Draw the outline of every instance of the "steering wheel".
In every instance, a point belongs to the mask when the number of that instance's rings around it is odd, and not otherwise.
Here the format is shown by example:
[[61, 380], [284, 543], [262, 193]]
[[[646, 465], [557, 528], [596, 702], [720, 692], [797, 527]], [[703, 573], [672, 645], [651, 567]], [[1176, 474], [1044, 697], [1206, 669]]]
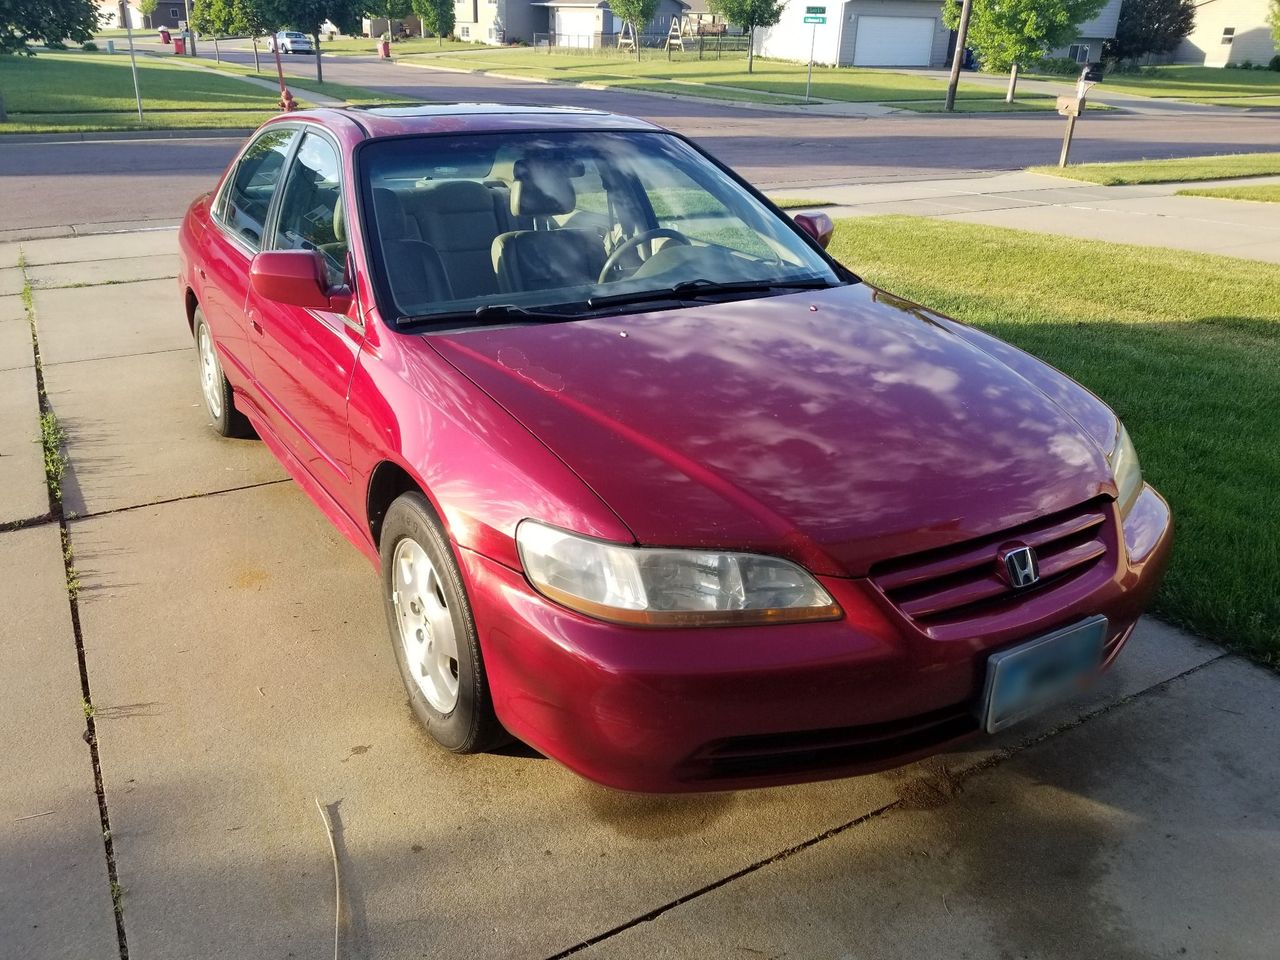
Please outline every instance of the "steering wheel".
[[[602, 268], [597, 282], [602, 283], [607, 282], [610, 274], [617, 269], [623, 257], [627, 254], [645, 244], [651, 244], [654, 239], [666, 238], [680, 245], [691, 245], [691, 241], [678, 231], [670, 228], [656, 228], [636, 235], [626, 240], [611, 252]], [[648, 259], [652, 254], [652, 247], [643, 259]]]

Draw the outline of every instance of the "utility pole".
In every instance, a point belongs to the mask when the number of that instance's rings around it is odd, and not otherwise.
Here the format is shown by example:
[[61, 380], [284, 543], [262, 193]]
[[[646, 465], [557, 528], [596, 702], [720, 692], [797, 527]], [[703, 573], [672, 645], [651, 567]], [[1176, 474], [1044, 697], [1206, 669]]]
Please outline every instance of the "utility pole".
[[949, 83], [945, 103], [945, 111], [953, 112], [961, 67], [963, 61], [968, 29], [971, 15], [971, 0], [963, 0], [959, 23], [957, 28], [956, 41], [952, 59]]
[[185, 9], [188, 37], [189, 35], [189, 47], [188, 54], [193, 57], [197, 56], [196, 45], [196, 32], [191, 23], [191, 0], [185, 0]]

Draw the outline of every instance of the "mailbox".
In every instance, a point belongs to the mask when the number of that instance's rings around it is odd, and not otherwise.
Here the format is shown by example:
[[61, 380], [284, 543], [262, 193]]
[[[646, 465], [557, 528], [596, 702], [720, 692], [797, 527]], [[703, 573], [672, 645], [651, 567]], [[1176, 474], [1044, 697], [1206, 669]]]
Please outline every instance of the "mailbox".
[[1074, 96], [1059, 96], [1057, 99], [1057, 111], [1060, 115], [1068, 117], [1078, 117], [1084, 109], [1085, 105], [1085, 98], [1078, 98]]
[[1103, 68], [1101, 63], [1090, 63], [1085, 66], [1080, 75], [1079, 80], [1084, 83], [1097, 83], [1103, 81]]

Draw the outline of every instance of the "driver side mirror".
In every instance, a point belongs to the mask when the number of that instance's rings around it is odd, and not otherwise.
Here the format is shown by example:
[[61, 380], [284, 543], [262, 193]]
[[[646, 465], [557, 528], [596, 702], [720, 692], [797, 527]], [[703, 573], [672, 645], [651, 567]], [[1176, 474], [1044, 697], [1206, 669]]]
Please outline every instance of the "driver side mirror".
[[325, 261], [320, 251], [290, 250], [257, 253], [250, 264], [250, 284], [253, 290], [265, 299], [288, 305], [345, 314], [349, 310], [352, 298], [348, 286], [329, 288]]
[[820, 245], [824, 249], [826, 249], [832, 237], [834, 230], [834, 224], [830, 217], [824, 212], [796, 214], [793, 219], [797, 226]]

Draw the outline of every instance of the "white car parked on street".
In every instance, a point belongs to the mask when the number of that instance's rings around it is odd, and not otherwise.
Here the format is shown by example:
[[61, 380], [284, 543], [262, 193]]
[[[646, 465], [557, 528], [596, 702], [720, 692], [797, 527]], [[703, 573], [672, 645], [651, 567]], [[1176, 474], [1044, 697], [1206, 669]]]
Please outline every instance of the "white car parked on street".
[[269, 50], [274, 51], [278, 48], [280, 52], [292, 54], [315, 54], [315, 49], [311, 39], [301, 32], [293, 31], [280, 31], [272, 36], [269, 42]]

